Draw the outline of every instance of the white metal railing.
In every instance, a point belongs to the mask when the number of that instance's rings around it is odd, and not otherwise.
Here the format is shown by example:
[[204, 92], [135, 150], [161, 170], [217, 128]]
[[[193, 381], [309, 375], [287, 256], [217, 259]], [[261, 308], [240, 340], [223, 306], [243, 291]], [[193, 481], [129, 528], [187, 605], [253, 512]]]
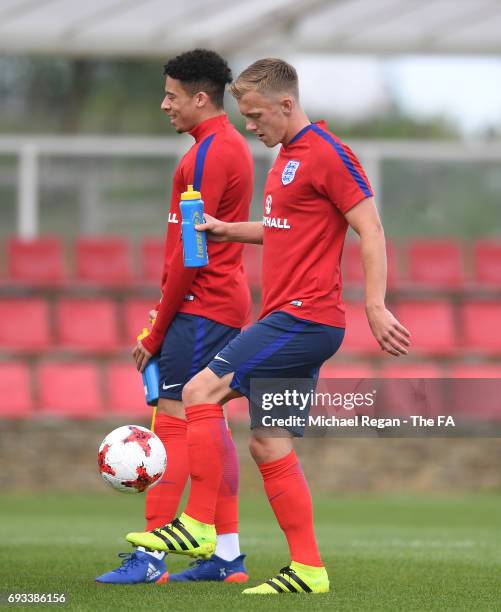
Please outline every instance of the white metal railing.
[[[146, 157], [168, 158], [174, 156], [178, 158], [186, 151], [192, 142], [191, 138], [178, 136], [172, 137], [51, 136], [1, 136], [0, 141], [0, 154], [17, 156], [17, 232], [20, 237], [28, 239], [37, 236], [39, 229], [39, 159], [44, 156], [85, 157], [103, 158]], [[486, 142], [424, 141], [416, 140], [408, 141], [386, 140], [353, 140], [348, 143], [359, 156], [376, 193], [381, 193], [382, 180], [381, 171], [381, 162], [386, 159], [438, 161], [501, 161], [501, 141]], [[255, 140], [249, 140], [252, 152], [256, 159], [272, 161], [276, 154], [276, 150], [266, 148]]]

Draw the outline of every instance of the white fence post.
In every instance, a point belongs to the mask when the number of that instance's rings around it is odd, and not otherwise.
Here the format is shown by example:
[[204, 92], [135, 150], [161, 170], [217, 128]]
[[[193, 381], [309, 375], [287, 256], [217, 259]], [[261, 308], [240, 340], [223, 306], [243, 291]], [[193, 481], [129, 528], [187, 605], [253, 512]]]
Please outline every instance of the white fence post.
[[18, 162], [18, 206], [17, 229], [18, 236], [24, 239], [31, 239], [37, 236], [39, 231], [39, 186], [38, 175], [39, 171], [38, 164], [38, 150], [35, 144], [31, 143], [27, 143], [20, 148]]
[[375, 201], [379, 210], [381, 210], [383, 205], [382, 184], [382, 171], [381, 167], [382, 161], [380, 156], [374, 151], [363, 157], [362, 167], [363, 166], [375, 195]]

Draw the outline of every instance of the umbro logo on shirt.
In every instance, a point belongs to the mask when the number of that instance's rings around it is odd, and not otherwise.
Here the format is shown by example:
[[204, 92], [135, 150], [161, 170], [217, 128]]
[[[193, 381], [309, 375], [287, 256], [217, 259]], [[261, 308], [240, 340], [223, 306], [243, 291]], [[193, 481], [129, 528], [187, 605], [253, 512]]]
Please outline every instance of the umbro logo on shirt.
[[272, 198], [271, 194], [268, 194], [265, 201], [265, 209], [266, 215], [270, 215], [272, 208]]
[[263, 227], [274, 227], [278, 229], [291, 229], [287, 218], [284, 219], [276, 217], [270, 217], [272, 209], [272, 195], [268, 194], [265, 200], [265, 212], [267, 216], [263, 216]]

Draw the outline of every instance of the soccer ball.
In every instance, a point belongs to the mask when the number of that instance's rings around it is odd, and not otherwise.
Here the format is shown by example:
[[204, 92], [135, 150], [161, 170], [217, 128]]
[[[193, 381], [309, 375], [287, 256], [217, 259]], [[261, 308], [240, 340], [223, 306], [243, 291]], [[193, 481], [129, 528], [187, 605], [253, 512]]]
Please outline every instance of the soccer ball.
[[135, 425], [127, 425], [118, 428], [109, 433], [100, 445], [98, 455], [98, 462], [99, 470], [105, 482], [118, 491], [126, 493], [140, 493], [155, 485], [161, 478], [166, 468], [167, 459], [164, 445], [154, 433], [146, 428]]

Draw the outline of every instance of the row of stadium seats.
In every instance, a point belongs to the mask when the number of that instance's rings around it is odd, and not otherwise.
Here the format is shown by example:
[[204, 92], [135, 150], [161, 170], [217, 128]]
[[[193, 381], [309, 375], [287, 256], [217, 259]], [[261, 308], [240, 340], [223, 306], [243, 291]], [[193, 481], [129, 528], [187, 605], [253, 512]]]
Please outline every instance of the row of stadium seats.
[[[21, 361], [0, 362], [0, 418], [23, 418], [35, 416], [53, 416], [65, 418], [87, 418], [125, 416], [148, 419], [152, 409], [145, 404], [141, 380], [132, 363], [119, 361], [109, 363], [103, 368], [90, 361], [70, 362], [43, 362], [34, 368]], [[478, 365], [457, 365], [446, 368], [434, 363], [414, 364], [389, 362], [377, 369], [367, 363], [345, 364], [333, 361], [322, 368], [320, 376], [324, 378], [435, 378], [443, 377], [458, 378], [501, 378], [501, 363]], [[230, 402], [230, 418], [247, 420], [248, 407], [245, 398]]]
[[[463, 352], [467, 355], [494, 355], [501, 354], [501, 301], [465, 300], [457, 306], [446, 300], [430, 300], [416, 301], [397, 301], [389, 305], [392, 311], [400, 322], [411, 331], [412, 355], [431, 355], [447, 357]], [[343, 351], [364, 354], [373, 354], [381, 351], [375, 342], [369, 328], [363, 303], [347, 303], [347, 329], [343, 347]]]
[[[152, 300], [139, 299], [127, 300], [123, 303], [107, 298], [60, 298], [53, 303], [41, 298], [20, 299], [16, 298], [2, 298], [0, 302], [0, 351], [34, 353], [51, 349], [93, 353], [114, 353], [134, 343], [137, 335], [147, 323], [147, 313], [153, 305]], [[464, 300], [456, 305], [447, 300], [397, 300], [390, 306], [397, 317], [412, 333], [413, 354], [448, 356], [465, 350], [470, 354], [501, 354], [501, 301], [483, 300]], [[380, 350], [369, 329], [363, 304], [359, 302], [347, 302], [347, 331], [342, 352], [372, 355], [380, 354]]]
[[[140, 244], [137, 259], [129, 241], [123, 238], [81, 238], [75, 241], [73, 257], [74, 271], [69, 273], [62, 242], [56, 238], [46, 237], [30, 241], [11, 239], [6, 244], [6, 273], [3, 278], [3, 283], [23, 284], [47, 287], [63, 286], [67, 283], [122, 288], [150, 285], [158, 286], [161, 276], [164, 248], [162, 239], [146, 238]], [[470, 285], [501, 288], [501, 240], [479, 240], [473, 244], [471, 250], [463, 248], [462, 244], [454, 240], [412, 240], [403, 246], [388, 242], [388, 281], [390, 287], [460, 289]], [[343, 274], [346, 285], [361, 285], [363, 278], [358, 241], [349, 240], [346, 244], [343, 256]], [[244, 250], [246, 267], [250, 285], [257, 289], [260, 284], [261, 250], [259, 246], [247, 245]], [[134, 269], [133, 262], [136, 258], [139, 263], [138, 269]]]
[[[501, 289], [501, 241], [487, 240], [477, 240], [469, 250], [455, 240], [414, 240], [402, 245], [387, 241], [388, 285], [390, 289], [418, 290], [429, 289], [461, 290], [468, 288], [475, 289], [484, 287], [488, 288]], [[364, 277], [360, 254], [360, 241], [350, 240], [345, 243], [342, 260], [343, 279], [346, 285], [363, 286]]]
[[70, 274], [62, 240], [54, 237], [42, 237], [29, 241], [13, 238], [6, 242], [6, 272], [4, 283], [32, 284], [38, 286], [57, 287], [69, 283], [76, 283], [117, 287], [137, 286], [138, 281], [146, 284], [150, 283], [158, 285], [160, 281], [164, 256], [164, 245], [162, 239], [150, 238], [144, 239], [140, 244], [139, 269], [133, 270], [133, 255], [131, 245], [127, 239], [118, 237], [81, 238], [76, 240], [70, 259], [74, 264], [74, 271]]
[[27, 352], [36, 352], [53, 348], [100, 353], [114, 352], [134, 343], [137, 336], [148, 323], [148, 312], [154, 305], [154, 300], [138, 299], [127, 301], [123, 306], [111, 299], [103, 298], [86, 299], [64, 298], [57, 301], [53, 308], [47, 300], [42, 298], [18, 299], [5, 298], [0, 300], [0, 351], [12, 350]]

